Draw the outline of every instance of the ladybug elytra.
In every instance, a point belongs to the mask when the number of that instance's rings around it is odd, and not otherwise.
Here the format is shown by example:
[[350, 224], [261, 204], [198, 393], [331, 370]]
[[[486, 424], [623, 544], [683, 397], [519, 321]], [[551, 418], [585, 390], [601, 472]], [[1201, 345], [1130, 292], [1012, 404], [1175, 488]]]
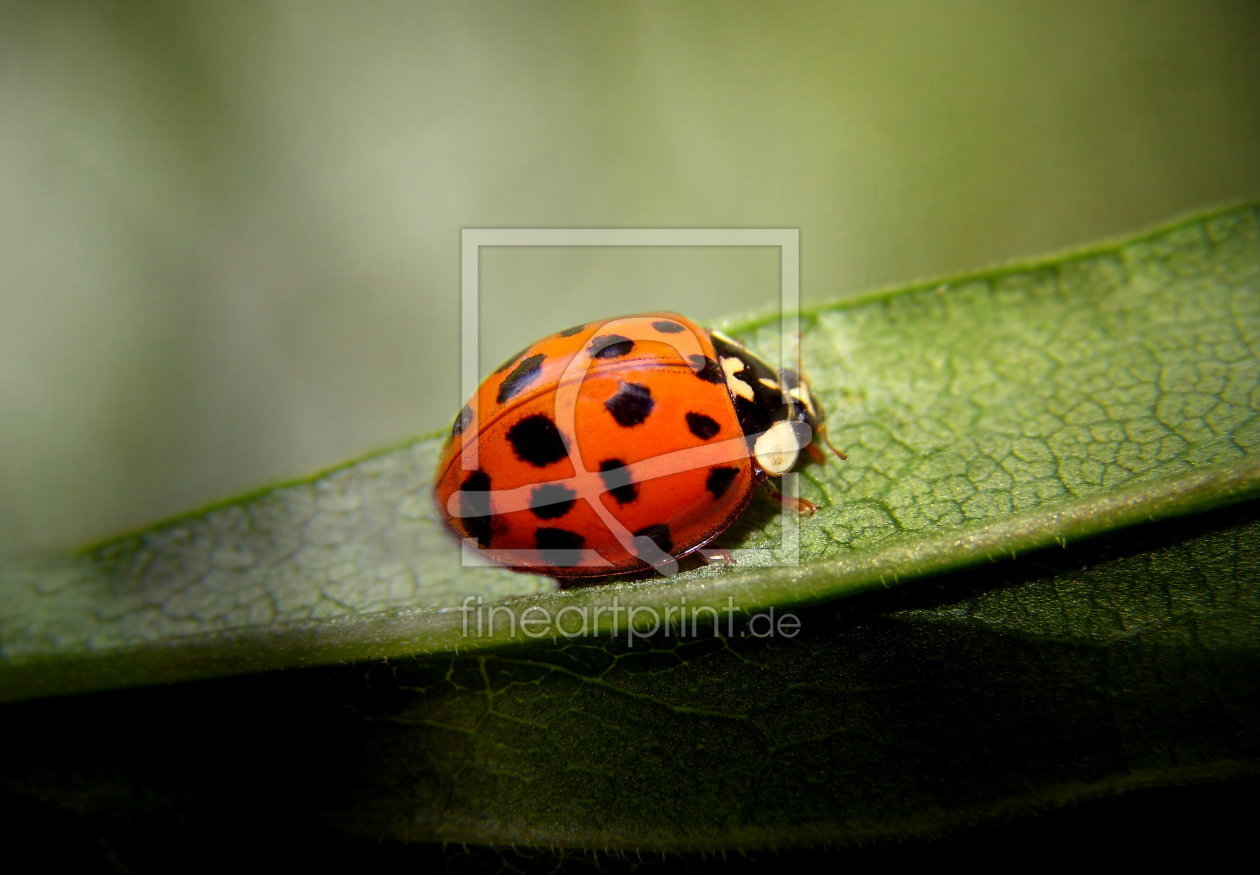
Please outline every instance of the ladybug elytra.
[[530, 345], [491, 374], [459, 413], [437, 463], [436, 499], [447, 526], [489, 560], [513, 569], [564, 578], [598, 577], [652, 570], [672, 575], [679, 558], [699, 549], [728, 528], [748, 507], [755, 488], [769, 477], [779, 477], [795, 465], [802, 449], [821, 459], [812, 441], [822, 433], [823, 413], [807, 384], [792, 370], [777, 371], [741, 345], [678, 314], [661, 311], [577, 325]]

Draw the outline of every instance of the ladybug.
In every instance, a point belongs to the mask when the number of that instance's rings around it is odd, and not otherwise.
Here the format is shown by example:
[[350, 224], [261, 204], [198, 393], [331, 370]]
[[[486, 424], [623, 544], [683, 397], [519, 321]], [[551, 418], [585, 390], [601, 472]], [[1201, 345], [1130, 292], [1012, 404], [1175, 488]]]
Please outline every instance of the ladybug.
[[[435, 491], [439, 512], [448, 527], [492, 562], [517, 570], [565, 578], [599, 577], [655, 570], [668, 576], [677, 570], [677, 559], [701, 548], [733, 524], [747, 508], [758, 484], [792, 470], [802, 449], [822, 461], [813, 439], [823, 436], [823, 412], [808, 386], [794, 370], [778, 371], [732, 339], [674, 313], [659, 311], [573, 326], [537, 342], [509, 359], [486, 379], [457, 416], [438, 460]], [[797, 510], [812, 511], [814, 505], [798, 500]]]

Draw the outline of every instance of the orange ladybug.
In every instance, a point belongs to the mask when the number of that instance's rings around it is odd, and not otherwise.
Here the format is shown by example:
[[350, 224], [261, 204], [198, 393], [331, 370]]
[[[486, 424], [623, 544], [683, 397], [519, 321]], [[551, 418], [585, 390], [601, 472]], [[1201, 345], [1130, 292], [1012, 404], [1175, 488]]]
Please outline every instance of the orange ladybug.
[[[537, 342], [510, 359], [489, 376], [457, 416], [438, 462], [435, 492], [439, 511], [450, 530], [491, 561], [518, 570], [564, 578], [599, 577], [652, 570], [674, 574], [678, 559], [697, 550], [727, 529], [746, 510], [757, 484], [790, 471], [803, 449], [821, 458], [812, 441], [822, 433], [823, 413], [807, 384], [792, 370], [777, 371], [732, 339], [672, 312], [634, 315], [575, 326]], [[809, 502], [797, 502], [798, 509], [813, 510]]]

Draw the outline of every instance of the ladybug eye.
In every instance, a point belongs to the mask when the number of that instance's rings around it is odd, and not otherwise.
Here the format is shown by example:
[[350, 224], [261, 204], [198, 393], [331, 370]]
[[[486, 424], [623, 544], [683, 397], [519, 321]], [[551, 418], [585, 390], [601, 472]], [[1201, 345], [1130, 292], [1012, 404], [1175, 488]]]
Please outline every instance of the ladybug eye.
[[808, 385], [795, 370], [783, 369], [780, 373], [783, 390], [791, 399], [803, 409], [808, 419], [814, 424], [821, 423], [825, 418], [821, 407]]

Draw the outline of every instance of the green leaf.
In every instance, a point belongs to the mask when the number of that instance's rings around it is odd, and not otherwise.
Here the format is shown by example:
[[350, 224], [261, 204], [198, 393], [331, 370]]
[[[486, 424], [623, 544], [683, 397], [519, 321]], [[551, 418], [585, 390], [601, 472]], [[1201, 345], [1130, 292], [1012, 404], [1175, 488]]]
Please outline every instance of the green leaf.
[[270, 841], [298, 829], [304, 846], [318, 825], [359, 837], [490, 845], [661, 850], [719, 850], [856, 843], [926, 834], [1141, 788], [1260, 776], [1260, 524], [1254, 503], [1188, 520], [1166, 521], [1031, 558], [947, 575], [930, 582], [795, 611], [802, 631], [794, 638], [720, 637], [579, 639], [559, 645], [252, 676], [9, 705], [2, 711], [7, 744], [0, 748], [0, 786], [16, 795], [156, 825], [145, 845], [182, 823], [201, 824], [195, 846], [265, 824]]
[[[851, 460], [806, 471], [803, 494], [824, 507], [798, 527], [763, 501], [725, 539], [779, 565], [699, 568], [676, 577], [558, 591], [551, 581], [492, 569], [461, 568], [458, 552], [435, 520], [429, 485], [440, 434], [312, 477], [230, 501], [69, 556], [8, 562], [0, 570], [0, 697], [7, 699], [296, 666], [497, 647], [576, 631], [618, 633], [632, 626], [648, 630], [682, 608], [740, 612], [823, 601], [1156, 519], [1224, 506], [1257, 494], [1260, 484], [1258, 389], [1260, 382], [1260, 210], [1251, 206], [1194, 219], [1130, 240], [1047, 261], [887, 292], [805, 312], [805, 365], [829, 413], [831, 433]], [[778, 341], [778, 322], [769, 317], [729, 326], [755, 348], [770, 350]], [[469, 623], [502, 603], [502, 622], [471, 636]], [[455, 610], [461, 603], [479, 606], [484, 613]]]
[[[428, 494], [436, 438], [388, 451], [312, 479], [246, 497], [71, 556], [10, 564], [2, 570], [3, 687], [8, 698], [341, 661], [360, 663], [6, 704], [0, 787], [9, 797], [159, 825], [204, 823], [208, 832], [261, 822], [367, 838], [536, 847], [703, 851], [848, 844], [926, 834], [1144, 788], [1260, 777], [1260, 503], [1256, 502], [1260, 317], [1260, 208], [1248, 207], [1183, 222], [1140, 238], [1035, 265], [867, 297], [807, 313], [806, 360], [850, 461], [808, 471], [804, 493], [827, 506], [796, 530], [764, 503], [740, 526], [734, 543], [752, 550], [800, 549], [801, 565], [697, 569], [677, 577], [554, 591], [536, 578], [463, 568], [433, 519]], [[504, 607], [501, 623], [568, 607], [734, 607], [653, 631], [653, 616], [603, 615], [603, 636], [532, 640], [523, 632], [464, 637], [458, 603], [469, 594]], [[769, 320], [735, 325], [753, 343], [771, 344]]]

